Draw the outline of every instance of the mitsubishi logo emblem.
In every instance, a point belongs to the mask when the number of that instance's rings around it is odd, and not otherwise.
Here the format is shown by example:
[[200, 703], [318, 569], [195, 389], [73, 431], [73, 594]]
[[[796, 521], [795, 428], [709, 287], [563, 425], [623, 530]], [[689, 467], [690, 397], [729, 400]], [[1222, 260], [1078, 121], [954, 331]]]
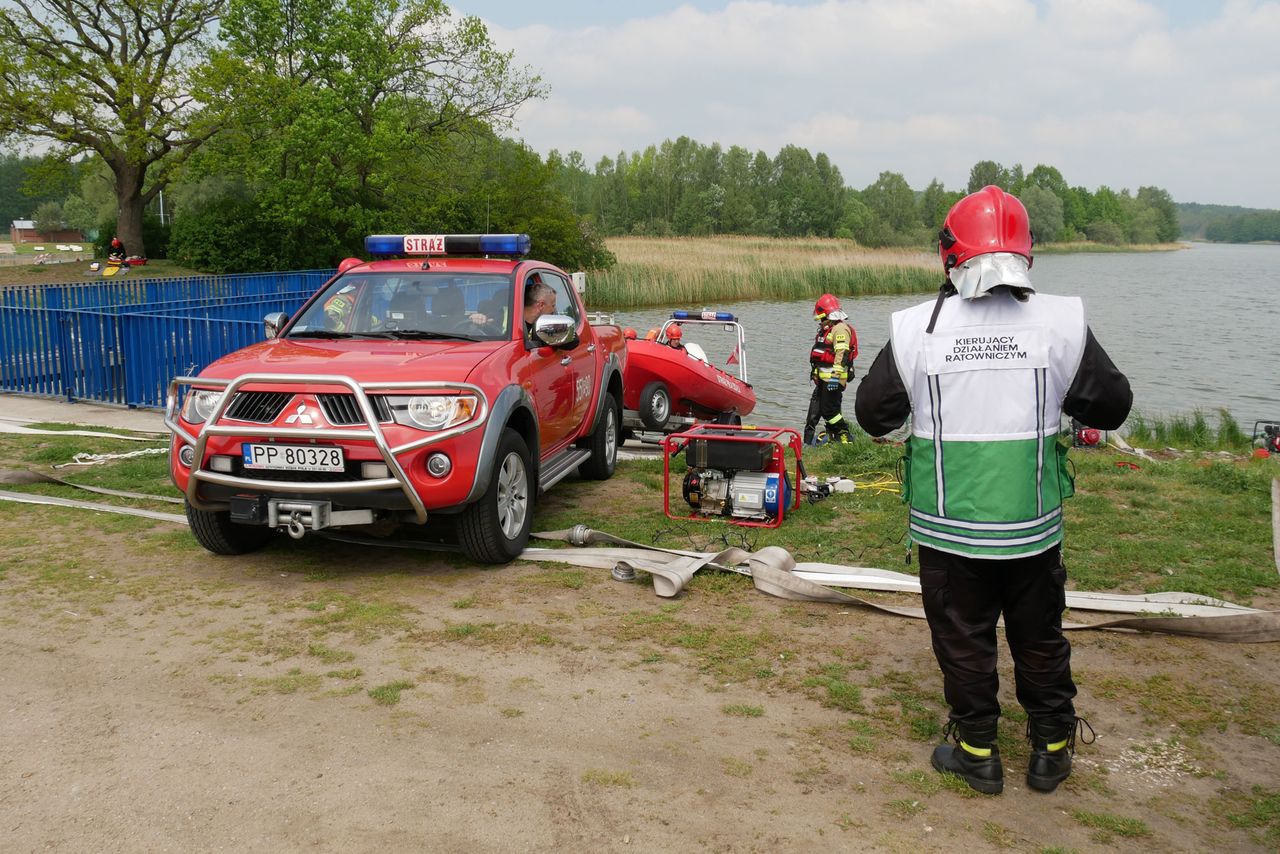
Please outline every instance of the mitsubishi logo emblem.
[[311, 416], [307, 413], [307, 404], [300, 402], [297, 406], [296, 411], [285, 419], [285, 424], [301, 424], [312, 425], [315, 423]]

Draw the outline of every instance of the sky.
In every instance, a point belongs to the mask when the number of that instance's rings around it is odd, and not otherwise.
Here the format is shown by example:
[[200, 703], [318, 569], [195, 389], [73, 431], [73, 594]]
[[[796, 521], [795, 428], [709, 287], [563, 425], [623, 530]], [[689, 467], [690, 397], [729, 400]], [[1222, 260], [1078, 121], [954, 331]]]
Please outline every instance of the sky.
[[1178, 201], [1280, 209], [1280, 0], [715, 0], [600, 2], [581, 0], [454, 0], [454, 11], [483, 18], [496, 45], [543, 78], [550, 95], [521, 107], [512, 133], [539, 153], [581, 151], [588, 165], [684, 135], [703, 144], [738, 145], [773, 156], [788, 143], [827, 154], [851, 187], [865, 188], [883, 171], [901, 172], [915, 190], [938, 178], [948, 189], [965, 189], [970, 169], [978, 160], [1056, 166], [1072, 186], [1124, 188], [1162, 186]]

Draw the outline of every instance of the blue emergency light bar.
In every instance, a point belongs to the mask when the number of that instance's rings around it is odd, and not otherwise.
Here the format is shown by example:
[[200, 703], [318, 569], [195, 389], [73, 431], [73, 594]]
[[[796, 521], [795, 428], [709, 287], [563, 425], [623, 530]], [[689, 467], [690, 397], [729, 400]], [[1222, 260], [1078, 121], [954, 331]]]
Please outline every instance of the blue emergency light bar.
[[732, 313], [726, 312], [707, 310], [705, 309], [701, 311], [677, 310], [673, 311], [671, 317], [677, 320], [695, 320], [735, 322], [736, 318]]
[[370, 235], [365, 238], [365, 251], [371, 255], [498, 255], [521, 256], [528, 254], [531, 247], [530, 237], [526, 234], [470, 234], [466, 235]]

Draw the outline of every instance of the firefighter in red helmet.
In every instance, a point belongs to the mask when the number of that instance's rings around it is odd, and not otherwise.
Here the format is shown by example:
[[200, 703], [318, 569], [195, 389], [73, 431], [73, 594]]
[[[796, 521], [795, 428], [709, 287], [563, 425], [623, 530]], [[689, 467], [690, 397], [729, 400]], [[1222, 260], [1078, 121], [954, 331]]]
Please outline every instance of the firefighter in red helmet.
[[126, 259], [126, 250], [121, 240], [117, 237], [112, 237], [110, 244], [110, 248], [107, 257], [108, 262], [116, 264], [122, 264]]
[[820, 419], [825, 422], [827, 435], [833, 441], [848, 443], [852, 440], [850, 425], [841, 412], [843, 392], [853, 374], [852, 362], [858, 353], [856, 333], [848, 322], [848, 315], [842, 311], [839, 300], [831, 294], [823, 294], [815, 303], [813, 316], [818, 325], [817, 333], [809, 354], [810, 372], [813, 388], [804, 426], [804, 441], [806, 445], [816, 444], [816, 430]]
[[1025, 782], [1034, 791], [1052, 792], [1070, 773], [1076, 735], [1085, 726], [1075, 713], [1069, 644], [1061, 625], [1066, 574], [1061, 558], [1062, 503], [1075, 489], [1063, 446], [1058, 440], [1063, 413], [1097, 428], [1114, 429], [1124, 422], [1133, 400], [1128, 381], [1093, 337], [1079, 298], [1037, 294], [1030, 281], [1032, 235], [1023, 203], [997, 186], [988, 186], [954, 204], [939, 234], [939, 254], [947, 277], [936, 299], [893, 314], [891, 335], [859, 386], [854, 408], [859, 425], [877, 437], [911, 420], [902, 492], [909, 507], [908, 543], [918, 543], [922, 598], [950, 712], [947, 736], [931, 755], [934, 769], [956, 774], [981, 793], [1000, 793], [1004, 777], [997, 741], [998, 717], [997, 622], [1002, 618], [1013, 659], [1017, 701], [1025, 708], [1031, 749]]

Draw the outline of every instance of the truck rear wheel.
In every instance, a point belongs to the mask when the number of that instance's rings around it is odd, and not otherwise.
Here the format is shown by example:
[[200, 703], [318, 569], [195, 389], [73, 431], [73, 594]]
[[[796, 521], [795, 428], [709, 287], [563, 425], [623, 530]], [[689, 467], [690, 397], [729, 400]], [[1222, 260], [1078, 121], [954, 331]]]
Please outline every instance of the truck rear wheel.
[[616, 399], [611, 395], [606, 394], [603, 411], [595, 429], [591, 434], [589, 446], [591, 457], [579, 465], [579, 474], [592, 479], [603, 480], [611, 477], [615, 471], [619, 441], [619, 428], [618, 405]]
[[642, 390], [639, 401], [639, 415], [645, 426], [654, 431], [660, 431], [664, 429], [671, 416], [671, 399], [669, 390], [664, 383], [655, 380], [647, 384]]
[[500, 564], [509, 562], [522, 553], [527, 544], [532, 521], [533, 497], [529, 451], [523, 438], [509, 427], [502, 434], [488, 488], [480, 499], [467, 507], [458, 518], [459, 541], [467, 557], [479, 563]]
[[217, 555], [239, 555], [256, 551], [266, 546], [275, 534], [275, 530], [265, 526], [240, 524], [232, 522], [228, 511], [206, 511], [195, 508], [189, 502], [185, 502], [186, 515], [192, 533], [203, 548]]

